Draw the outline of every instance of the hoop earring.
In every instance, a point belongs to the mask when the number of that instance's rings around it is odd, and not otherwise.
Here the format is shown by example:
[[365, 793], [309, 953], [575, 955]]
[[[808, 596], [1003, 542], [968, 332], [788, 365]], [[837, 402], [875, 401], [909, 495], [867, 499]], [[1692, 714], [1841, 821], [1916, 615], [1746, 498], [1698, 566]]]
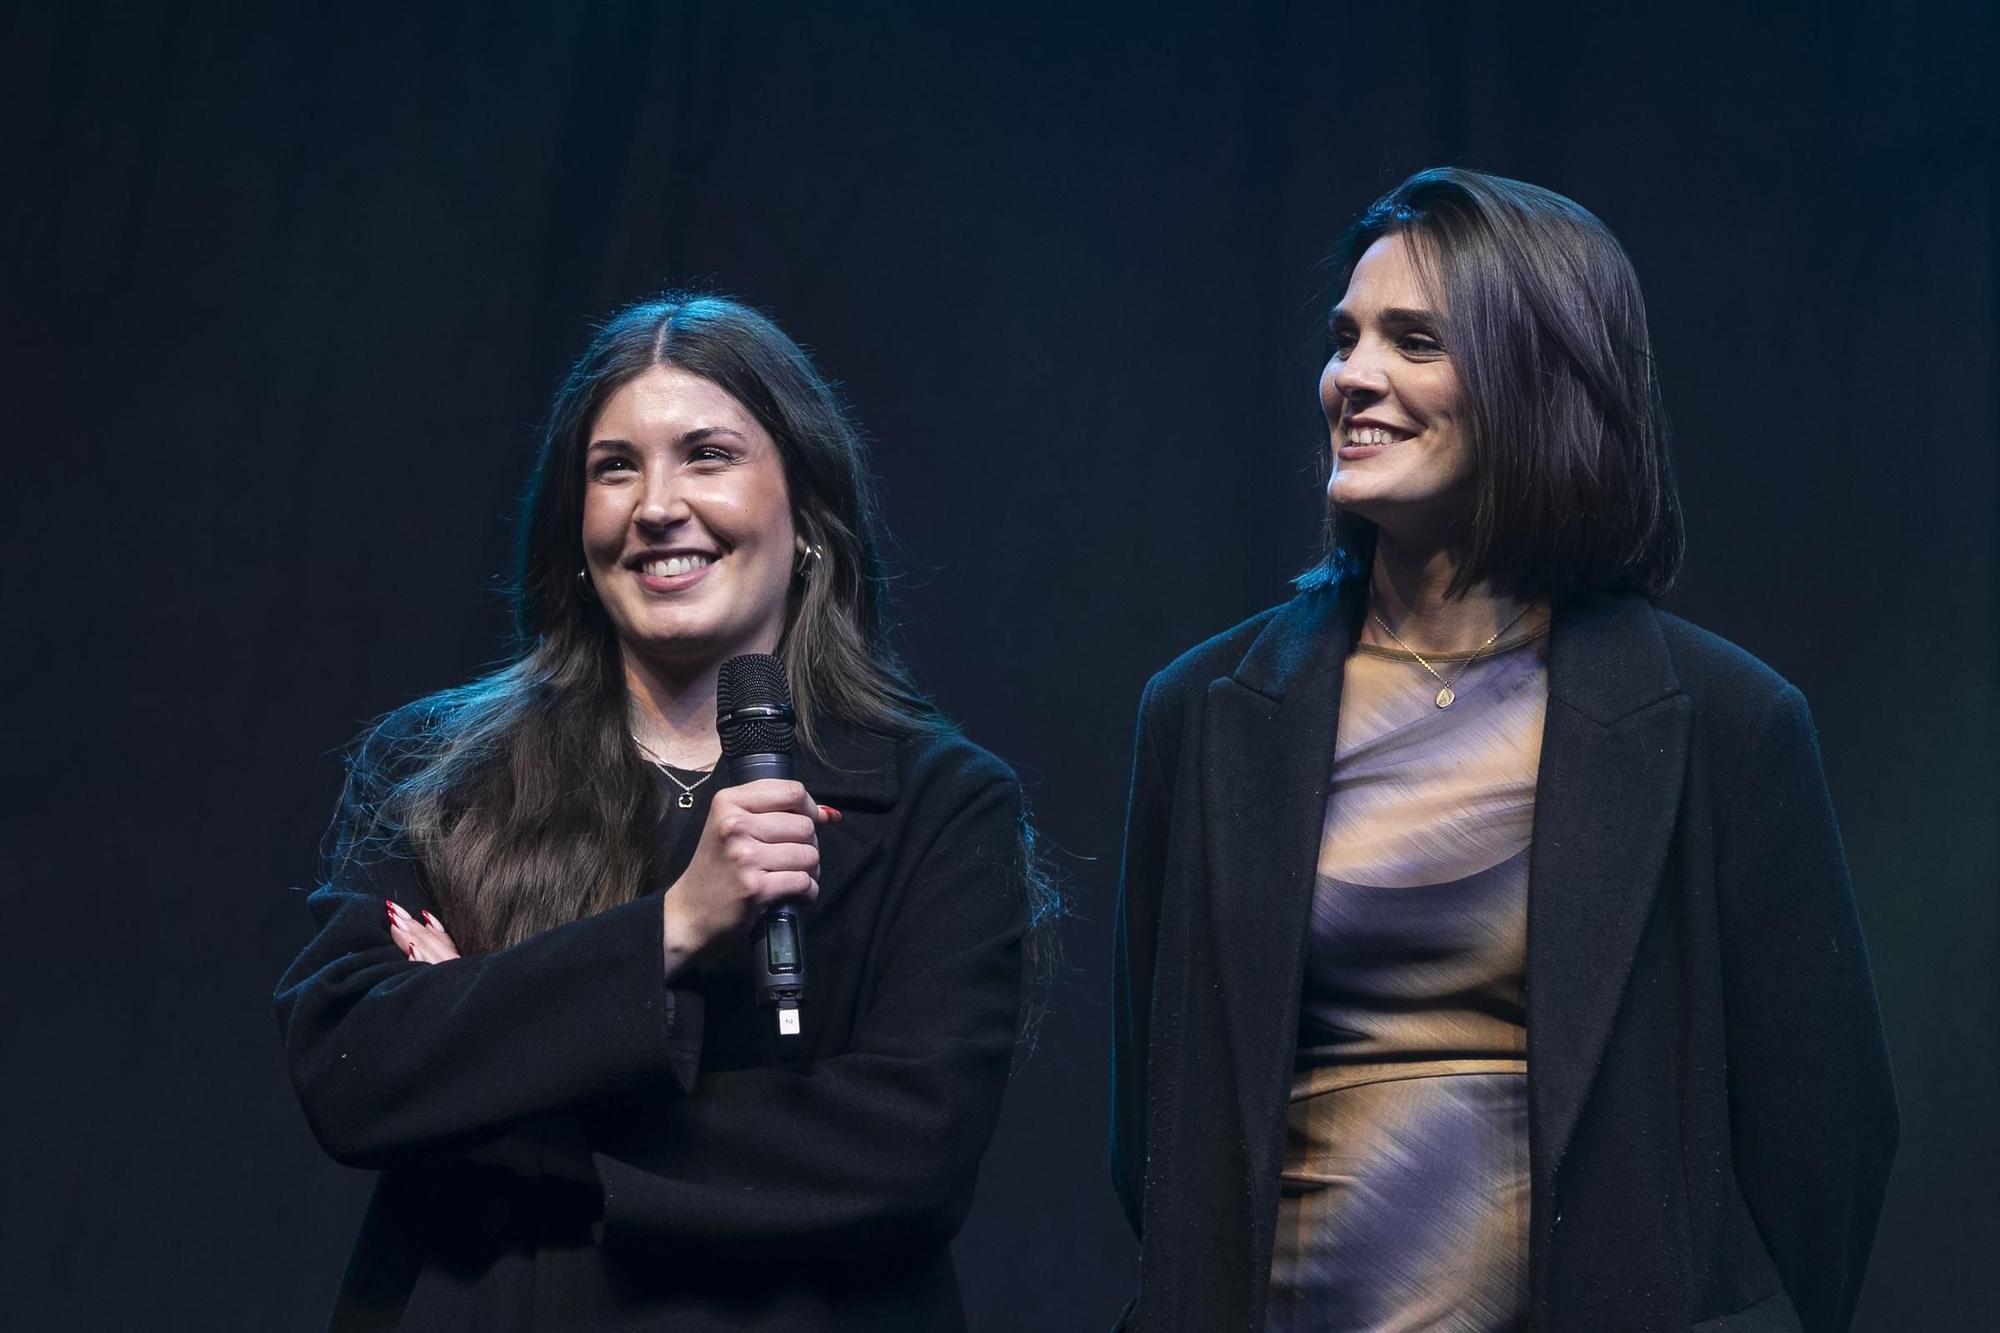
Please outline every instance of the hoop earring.
[[595, 603], [598, 599], [594, 585], [589, 578], [587, 569], [579, 569], [577, 573], [577, 579], [579, 587], [579, 594], [582, 600]]
[[810, 578], [815, 569], [823, 561], [823, 553], [819, 545], [807, 543], [801, 547], [798, 559], [795, 564], [795, 574], [801, 578]]

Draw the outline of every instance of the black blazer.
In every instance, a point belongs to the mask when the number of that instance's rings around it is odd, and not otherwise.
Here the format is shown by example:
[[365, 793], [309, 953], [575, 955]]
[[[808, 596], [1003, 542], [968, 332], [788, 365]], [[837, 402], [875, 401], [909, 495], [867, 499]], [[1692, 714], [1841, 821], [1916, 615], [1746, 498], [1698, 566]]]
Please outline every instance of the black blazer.
[[[1898, 1125], [1879, 1016], [1811, 721], [1799, 692], [1746, 653], [1631, 596], [1567, 607], [1555, 618], [1530, 867], [1527, 979], [1531, 1174], [1530, 1301], [1537, 1333], [1832, 1331], [1847, 1326], [1871, 1241]], [[1192, 650], [1153, 679], [1141, 705], [1117, 926], [1112, 1157], [1115, 1184], [1141, 1242], [1140, 1285], [1126, 1327], [1208, 1333], [1263, 1329], [1311, 893], [1331, 767], [1344, 659], [1358, 629], [1354, 594], [1305, 593]]]
[[[293, 1080], [314, 1133], [337, 1160], [383, 1171], [331, 1319], [334, 1329], [670, 1328], [676, 1330], [957, 1330], [965, 1327], [949, 1253], [1001, 1104], [1021, 999], [1020, 942], [1026, 918], [1018, 783], [1003, 763], [954, 735], [897, 741], [833, 726], [825, 765], [799, 755], [798, 778], [846, 818], [820, 830], [822, 892], [807, 926], [812, 989], [803, 1011], [805, 1064], [780, 1058], [769, 1012], [756, 1008], [746, 959], [665, 985], [658, 893], [492, 953], [435, 966], [410, 965], [385, 932], [384, 897], [417, 911], [435, 904], [413, 862], [394, 853], [362, 858], [308, 899], [320, 930], [282, 980], [276, 1003]], [[352, 827], [368, 794], [352, 794], [338, 824]]]

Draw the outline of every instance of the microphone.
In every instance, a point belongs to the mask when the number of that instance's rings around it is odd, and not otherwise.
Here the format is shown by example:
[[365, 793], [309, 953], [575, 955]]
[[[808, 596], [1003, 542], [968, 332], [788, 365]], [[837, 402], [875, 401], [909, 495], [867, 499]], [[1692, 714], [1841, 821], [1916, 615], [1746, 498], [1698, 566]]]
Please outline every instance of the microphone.
[[[795, 717], [784, 665], [775, 655], [746, 653], [726, 660], [720, 668], [717, 687], [717, 725], [729, 786], [765, 779], [791, 779]], [[802, 924], [797, 906], [785, 903], [767, 910], [755, 930], [753, 963], [760, 1005], [776, 1007], [779, 1036], [796, 1038], [801, 1030], [799, 1007], [804, 998], [807, 977]]]

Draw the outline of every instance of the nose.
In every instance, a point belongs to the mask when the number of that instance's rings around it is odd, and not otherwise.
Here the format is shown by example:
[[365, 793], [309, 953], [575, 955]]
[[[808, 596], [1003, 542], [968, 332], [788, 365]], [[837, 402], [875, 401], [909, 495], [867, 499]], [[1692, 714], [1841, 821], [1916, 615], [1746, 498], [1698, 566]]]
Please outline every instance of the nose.
[[1342, 399], [1368, 403], [1383, 397], [1388, 391], [1386, 368], [1377, 340], [1364, 337], [1328, 362], [1328, 380], [1335, 394]]
[[649, 469], [639, 503], [633, 514], [635, 524], [650, 529], [664, 529], [682, 521], [689, 512], [684, 493], [672, 469]]

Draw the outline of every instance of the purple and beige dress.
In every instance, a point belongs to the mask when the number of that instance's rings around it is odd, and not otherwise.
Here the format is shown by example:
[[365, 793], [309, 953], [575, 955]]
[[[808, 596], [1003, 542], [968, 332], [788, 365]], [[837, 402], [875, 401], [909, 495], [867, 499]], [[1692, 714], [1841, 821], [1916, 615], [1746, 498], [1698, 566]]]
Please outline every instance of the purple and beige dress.
[[1408, 655], [1359, 644], [1346, 661], [1331, 782], [1314, 892], [1267, 1320], [1271, 1333], [1504, 1333], [1527, 1325], [1528, 1119], [1524, 981], [1528, 859], [1547, 690], [1546, 637], [1541, 632], [1499, 644], [1455, 675], [1468, 658], [1431, 658], [1458, 696], [1449, 708], [1437, 707], [1438, 681]]

